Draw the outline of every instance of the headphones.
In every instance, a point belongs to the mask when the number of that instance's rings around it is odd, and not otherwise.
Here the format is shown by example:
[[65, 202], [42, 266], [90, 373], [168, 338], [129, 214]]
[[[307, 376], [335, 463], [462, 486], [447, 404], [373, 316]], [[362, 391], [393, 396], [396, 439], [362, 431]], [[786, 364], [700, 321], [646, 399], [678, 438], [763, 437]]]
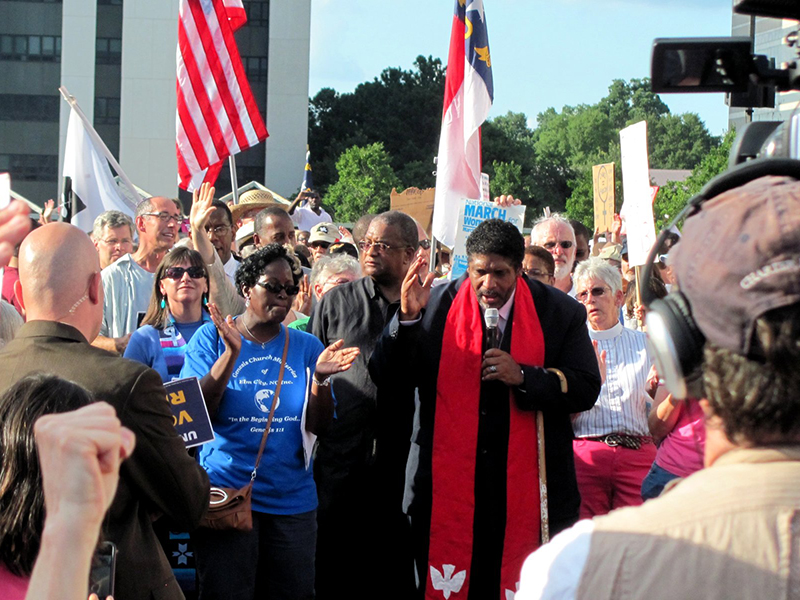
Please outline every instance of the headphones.
[[668, 237], [669, 229], [685, 218], [693, 216], [701, 211], [703, 203], [725, 192], [744, 185], [753, 180], [770, 175], [791, 177], [800, 180], [800, 160], [769, 158], [758, 158], [738, 165], [710, 180], [697, 196], [693, 197], [668, 227], [661, 232], [651, 251], [642, 273], [641, 286], [642, 301], [648, 310], [646, 317], [647, 334], [654, 356], [657, 369], [669, 392], [677, 399], [704, 397], [702, 374], [703, 349], [706, 339], [693, 318], [691, 304], [688, 298], [680, 291], [672, 292], [662, 299], [656, 299], [650, 290], [649, 284], [653, 269], [653, 265]]

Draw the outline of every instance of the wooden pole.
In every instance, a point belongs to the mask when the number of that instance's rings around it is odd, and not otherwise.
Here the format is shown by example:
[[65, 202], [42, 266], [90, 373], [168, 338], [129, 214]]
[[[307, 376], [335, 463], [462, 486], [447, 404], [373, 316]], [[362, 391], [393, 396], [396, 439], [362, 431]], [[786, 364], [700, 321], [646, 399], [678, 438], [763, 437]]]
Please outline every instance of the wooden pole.
[[[637, 305], [642, 306], [641, 284], [640, 283], [641, 275], [641, 271], [640, 266], [635, 266], [635, 277], [636, 291]], [[637, 318], [637, 322], [640, 330], [644, 330], [644, 322]]]
[[541, 411], [536, 411], [537, 429], [538, 462], [540, 495], [540, 503], [541, 541], [543, 545], [549, 542], [549, 518], [546, 468], [545, 455], [544, 430], [543, 415]]

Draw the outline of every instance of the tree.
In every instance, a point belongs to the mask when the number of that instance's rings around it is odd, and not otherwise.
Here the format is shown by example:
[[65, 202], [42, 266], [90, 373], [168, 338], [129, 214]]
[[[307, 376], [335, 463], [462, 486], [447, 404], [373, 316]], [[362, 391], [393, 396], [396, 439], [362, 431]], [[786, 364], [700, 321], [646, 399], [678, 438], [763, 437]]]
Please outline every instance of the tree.
[[351, 93], [340, 94], [330, 89], [322, 89], [309, 103], [309, 137], [315, 185], [323, 194], [336, 178], [336, 162], [344, 151], [355, 145], [362, 146], [380, 142], [391, 157], [392, 168], [404, 186], [430, 187], [435, 184], [433, 159], [437, 152], [444, 93], [445, 72], [440, 59], [418, 56], [411, 71], [388, 67], [373, 81], [361, 84]]
[[654, 215], [657, 228], [665, 227], [673, 220], [686, 205], [690, 199], [694, 196], [714, 177], [727, 170], [730, 151], [736, 134], [735, 130], [730, 130], [723, 139], [721, 144], [710, 151], [694, 169], [691, 175], [682, 182], [669, 182], [659, 190], [654, 207]]
[[336, 164], [339, 179], [328, 190], [324, 198], [325, 204], [333, 209], [335, 217], [338, 221], [355, 221], [366, 213], [376, 214], [388, 210], [391, 189], [400, 186], [400, 182], [391, 166], [391, 158], [380, 142], [364, 146], [354, 146], [343, 152]]

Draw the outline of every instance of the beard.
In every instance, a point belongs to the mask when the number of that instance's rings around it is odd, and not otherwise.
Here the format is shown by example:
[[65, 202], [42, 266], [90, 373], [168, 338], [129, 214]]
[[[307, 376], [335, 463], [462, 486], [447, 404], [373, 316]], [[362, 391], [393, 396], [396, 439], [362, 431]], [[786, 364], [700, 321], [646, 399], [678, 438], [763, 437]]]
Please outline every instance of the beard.
[[563, 279], [571, 273], [572, 269], [572, 263], [568, 263], [562, 264], [557, 263], [554, 272], [554, 276], [557, 281]]

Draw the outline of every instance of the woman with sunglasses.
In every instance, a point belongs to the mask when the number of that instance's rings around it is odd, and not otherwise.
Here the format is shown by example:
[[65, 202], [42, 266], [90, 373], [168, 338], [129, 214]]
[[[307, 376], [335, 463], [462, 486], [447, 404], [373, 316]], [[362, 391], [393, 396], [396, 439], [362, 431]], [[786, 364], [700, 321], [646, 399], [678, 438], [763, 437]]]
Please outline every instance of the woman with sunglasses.
[[[201, 448], [198, 457], [213, 486], [241, 489], [254, 477], [252, 492], [253, 527], [252, 531], [199, 529], [194, 533], [201, 600], [234, 598], [301, 599], [314, 598], [314, 571], [317, 495], [311, 467], [311, 454], [316, 436], [324, 431], [332, 420], [334, 407], [329, 378], [333, 374], [349, 369], [358, 352], [357, 348], [342, 349], [342, 339], [325, 349], [316, 337], [281, 325], [298, 291], [302, 272], [281, 245], [269, 244], [243, 260], [236, 274], [236, 286], [247, 306], [242, 316], [222, 318], [214, 304], [209, 305], [213, 324], [203, 326], [189, 344], [182, 375], [199, 377], [216, 437]], [[272, 424], [259, 468], [253, 471], [273, 401], [275, 406]], [[285, 367], [278, 399], [274, 397], [284, 353]]]
[[188, 342], [203, 323], [212, 321], [203, 307], [207, 302], [209, 287], [208, 275], [200, 253], [185, 247], [176, 247], [165, 255], [155, 272], [153, 292], [148, 309], [142, 320], [142, 326], [133, 333], [123, 357], [144, 363], [158, 372], [164, 383], [178, 378], [184, 361], [184, 356]]

